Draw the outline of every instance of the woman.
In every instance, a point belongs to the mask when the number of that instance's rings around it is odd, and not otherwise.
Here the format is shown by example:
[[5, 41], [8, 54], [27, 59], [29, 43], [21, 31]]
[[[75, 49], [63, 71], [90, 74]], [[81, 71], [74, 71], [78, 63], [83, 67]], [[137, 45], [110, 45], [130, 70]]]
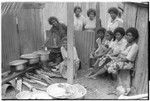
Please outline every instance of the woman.
[[117, 28], [116, 28], [114, 32], [115, 36], [115, 41], [111, 44], [110, 48], [111, 46], [111, 48], [107, 54], [101, 58], [99, 60], [99, 64], [98, 68], [99, 66], [99, 71], [97, 71], [93, 72], [91, 76], [90, 77], [90, 78], [94, 78], [98, 75], [103, 73], [106, 72], [107, 69], [105, 69], [105, 66], [120, 54], [122, 50], [124, 50], [127, 43], [127, 42], [124, 38], [125, 32], [123, 28], [119, 27]]
[[[68, 61], [67, 56], [67, 38], [64, 38], [63, 41], [61, 49], [61, 53], [63, 58], [63, 60], [59, 65], [55, 67], [57, 69], [55, 71], [60, 72], [60, 74], [61, 74], [63, 78], [67, 78], [67, 59]], [[76, 77], [76, 73], [79, 67], [79, 63], [80, 61], [78, 57], [77, 52], [75, 47], [73, 47], [74, 55], [73, 53], [74, 57], [74, 66], [75, 70], [74, 71], [74, 77]], [[54, 69], [52, 70], [54, 71]]]
[[82, 10], [81, 7], [77, 6], [74, 8], [74, 29], [78, 31], [82, 31], [83, 30], [83, 26], [84, 22], [85, 19], [83, 15], [81, 15]]
[[[96, 41], [97, 45], [95, 49], [91, 52], [90, 57], [90, 66], [92, 66], [92, 64], [97, 58], [99, 56], [103, 54], [105, 50], [105, 47], [102, 46], [103, 40], [104, 42], [104, 38], [106, 31], [106, 29], [102, 27], [97, 31], [97, 37], [98, 37]], [[92, 63], [92, 61], [93, 61], [93, 62]]]
[[107, 30], [111, 30], [112, 32], [118, 27], [122, 27], [123, 25], [123, 20], [122, 19], [117, 16], [119, 16], [119, 12], [117, 8], [116, 7], [112, 7], [108, 9], [108, 13], [109, 13], [111, 18], [108, 20], [108, 23]]
[[[57, 18], [55, 17], [50, 17], [48, 20], [49, 24], [52, 26], [50, 30], [50, 33], [53, 33], [57, 35], [58, 37], [57, 38], [59, 39], [56, 39], [57, 45], [60, 41], [61, 42], [62, 39], [67, 36], [67, 26], [59, 22]], [[49, 37], [51, 37], [50, 35]]]
[[[94, 67], [92, 71], [88, 76], [90, 79], [91, 77], [91, 76], [95, 74], [99, 69], [99, 63], [101, 59], [102, 57], [103, 59], [103, 55], [104, 57], [106, 53], [107, 55], [107, 52], [111, 49], [112, 43], [113, 45], [114, 36], [113, 32], [109, 31], [107, 31], [105, 35], [105, 38], [103, 42], [102, 43], [102, 48], [104, 52], [102, 53], [104, 54], [102, 54], [97, 57], [97, 61], [95, 62]], [[92, 78], [95, 79], [95, 77]]]
[[[137, 41], [139, 36], [138, 32], [136, 28], [130, 27], [132, 28], [128, 28], [126, 32], [127, 45], [126, 46], [124, 50], [120, 53], [118, 57], [109, 63], [106, 67], [108, 68], [108, 72], [110, 73], [114, 73], [118, 72], [118, 77], [119, 83], [117, 88], [122, 87], [124, 89], [124, 93], [122, 94], [127, 95], [129, 93], [130, 89], [130, 70], [133, 68], [135, 59], [138, 52], [138, 46], [136, 42]], [[118, 71], [119, 70], [121, 71]]]
[[[87, 12], [88, 19], [87, 17], [84, 23], [84, 29], [87, 30], [94, 30], [95, 32], [96, 28], [96, 21], [98, 21], [98, 23], [100, 23], [99, 25], [101, 25], [101, 24], [101, 20], [99, 19], [96, 20], [96, 10], [94, 9], [89, 9]], [[98, 27], [99, 27], [98, 25], [97, 28]]]

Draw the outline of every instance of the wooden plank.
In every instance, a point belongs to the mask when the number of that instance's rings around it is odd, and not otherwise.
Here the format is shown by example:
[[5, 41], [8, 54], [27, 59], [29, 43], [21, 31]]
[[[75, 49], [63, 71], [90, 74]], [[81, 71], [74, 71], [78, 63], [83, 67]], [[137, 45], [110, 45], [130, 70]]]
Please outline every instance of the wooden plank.
[[[136, 21], [136, 20], [137, 6], [132, 4], [126, 4], [125, 2], [124, 14], [123, 21], [124, 21], [123, 25], [125, 29], [125, 30], [130, 27], [135, 27]], [[132, 14], [132, 18], [131, 16]]]
[[9, 68], [8, 63], [14, 60], [19, 58], [19, 43], [17, 31], [16, 19], [13, 15], [7, 14], [6, 14], [2, 16], [2, 72], [9, 70]]
[[67, 45], [68, 51], [67, 52], [68, 56], [67, 69], [67, 75], [68, 73], [67, 81], [68, 83], [73, 84], [73, 79], [74, 75], [73, 77], [74, 73], [73, 60], [74, 59], [73, 52], [74, 52], [73, 49], [73, 45], [74, 43], [73, 42], [74, 26], [72, 22], [74, 21], [73, 13], [74, 5], [73, 3], [67, 3], [67, 24], [68, 22], [67, 26], [68, 24], [67, 33]]
[[[147, 93], [148, 89], [147, 91], [148, 87], [148, 8], [138, 7], [137, 19], [136, 24], [136, 28], [138, 29], [139, 33], [139, 37], [140, 37], [138, 42], [139, 48], [138, 58], [136, 64], [136, 72], [135, 76], [134, 85], [136, 88], [136, 90], [137, 94], [146, 93]], [[139, 83], [140, 82], [142, 83]]]

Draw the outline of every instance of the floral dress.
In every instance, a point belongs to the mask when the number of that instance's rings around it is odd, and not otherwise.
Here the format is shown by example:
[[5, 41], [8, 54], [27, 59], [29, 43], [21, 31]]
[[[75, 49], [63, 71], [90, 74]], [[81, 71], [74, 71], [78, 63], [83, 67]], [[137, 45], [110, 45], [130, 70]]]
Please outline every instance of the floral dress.
[[[138, 45], [135, 43], [131, 44], [133, 45], [128, 46], [120, 53], [118, 57], [114, 58], [111, 62], [106, 65], [106, 68], [108, 68], [108, 72], [111, 73], [115, 73], [120, 69], [132, 69], [134, 65], [134, 61], [138, 51]], [[130, 61], [126, 62], [119, 61], [123, 58], [125, 58], [129, 60]]]

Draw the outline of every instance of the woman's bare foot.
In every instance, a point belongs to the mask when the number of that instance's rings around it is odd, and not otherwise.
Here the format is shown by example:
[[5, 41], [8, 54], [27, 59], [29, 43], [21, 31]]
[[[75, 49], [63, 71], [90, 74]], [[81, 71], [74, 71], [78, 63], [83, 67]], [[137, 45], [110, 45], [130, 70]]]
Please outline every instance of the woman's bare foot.
[[94, 79], [95, 81], [96, 77], [94, 76], [90, 76], [87, 78], [92, 79]]

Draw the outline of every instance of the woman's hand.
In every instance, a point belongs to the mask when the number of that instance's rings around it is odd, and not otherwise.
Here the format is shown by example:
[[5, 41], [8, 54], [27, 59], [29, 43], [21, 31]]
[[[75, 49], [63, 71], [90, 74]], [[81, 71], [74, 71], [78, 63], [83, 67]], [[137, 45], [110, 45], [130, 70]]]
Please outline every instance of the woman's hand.
[[120, 62], [121, 61], [122, 62], [126, 62], [129, 61], [125, 58], [121, 58]]
[[67, 61], [69, 59], [66, 57], [65, 56], [64, 61]]

